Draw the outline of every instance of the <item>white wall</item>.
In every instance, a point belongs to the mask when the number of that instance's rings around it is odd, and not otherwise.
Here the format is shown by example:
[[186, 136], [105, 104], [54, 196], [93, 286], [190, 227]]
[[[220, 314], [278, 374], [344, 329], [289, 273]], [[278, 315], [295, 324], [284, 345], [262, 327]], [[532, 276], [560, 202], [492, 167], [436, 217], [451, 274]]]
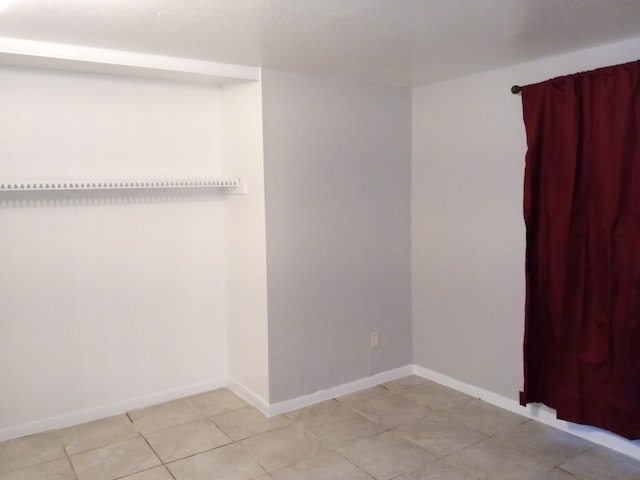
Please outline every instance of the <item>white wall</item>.
[[[383, 88], [271, 71], [263, 71], [263, 100], [268, 284], [270, 401], [276, 403], [362, 378], [411, 363], [410, 262], [410, 90]], [[373, 351], [370, 347], [370, 332], [380, 331], [381, 346]]]
[[412, 220], [412, 258], [413, 340], [414, 362], [420, 366], [515, 400], [522, 383], [522, 342], [524, 306], [524, 264], [525, 234], [522, 216], [522, 186], [526, 144], [520, 97], [512, 95], [509, 90], [513, 84], [525, 85], [557, 76], [635, 60], [640, 47], [640, 39], [628, 41], [528, 63], [414, 89], [413, 96]]
[[[248, 181], [248, 196], [128, 193], [8, 194], [0, 195], [0, 316], [0, 440], [222, 385], [230, 374], [237, 387], [263, 407], [412, 363], [515, 400], [520, 387], [524, 286], [524, 229], [521, 212], [523, 162], [526, 146], [519, 98], [509, 94], [509, 86], [635, 59], [639, 39], [418, 88], [411, 92], [267, 71], [262, 82], [220, 88], [148, 80], [5, 68], [0, 71], [0, 182], [77, 177], [160, 178], [237, 175]], [[382, 347], [371, 351], [368, 334], [379, 329]], [[262, 163], [262, 121], [264, 125], [264, 173]]]
[[[7, 438], [100, 416], [218, 386], [227, 380], [227, 359], [224, 197], [218, 194], [74, 192], [2, 194], [0, 198], [0, 250], [2, 254], [0, 286], [0, 439]], [[3, 68], [0, 72], [0, 180], [83, 178], [166, 178], [221, 175], [219, 122], [219, 92], [216, 87], [93, 75]]]
[[240, 176], [246, 183], [247, 195], [231, 195], [226, 201], [225, 213], [229, 332], [229, 373], [234, 390], [266, 412], [269, 398], [267, 291], [264, 176], [263, 157], [261, 84], [257, 82], [228, 84], [222, 89], [223, 135], [222, 147], [226, 174], [230, 176]]

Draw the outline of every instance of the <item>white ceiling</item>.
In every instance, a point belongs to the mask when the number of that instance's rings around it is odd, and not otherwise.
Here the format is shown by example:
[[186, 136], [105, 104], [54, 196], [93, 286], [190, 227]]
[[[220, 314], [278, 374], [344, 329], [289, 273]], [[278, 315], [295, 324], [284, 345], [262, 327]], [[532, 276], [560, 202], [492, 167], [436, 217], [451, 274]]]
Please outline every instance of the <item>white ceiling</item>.
[[390, 85], [418, 85], [609, 42], [640, 36], [640, 0], [0, 0], [0, 36], [46, 41], [264, 67], [313, 74], [319, 74]]

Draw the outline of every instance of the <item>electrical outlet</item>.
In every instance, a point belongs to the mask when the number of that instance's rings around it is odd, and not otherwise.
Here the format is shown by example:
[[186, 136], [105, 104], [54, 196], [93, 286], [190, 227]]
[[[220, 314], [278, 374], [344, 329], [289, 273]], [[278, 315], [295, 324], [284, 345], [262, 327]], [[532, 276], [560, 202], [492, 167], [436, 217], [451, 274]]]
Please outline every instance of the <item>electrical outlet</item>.
[[380, 347], [380, 335], [378, 331], [374, 331], [370, 333], [371, 347], [372, 349]]

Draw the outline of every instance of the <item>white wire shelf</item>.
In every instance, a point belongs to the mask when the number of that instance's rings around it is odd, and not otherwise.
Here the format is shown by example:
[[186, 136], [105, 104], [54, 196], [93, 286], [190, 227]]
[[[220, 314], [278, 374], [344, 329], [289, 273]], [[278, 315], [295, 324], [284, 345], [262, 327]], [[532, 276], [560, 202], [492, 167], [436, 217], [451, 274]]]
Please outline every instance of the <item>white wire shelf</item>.
[[215, 179], [191, 179], [169, 180], [111, 180], [107, 181], [81, 180], [51, 181], [24, 181], [18, 182], [0, 181], [0, 192], [54, 191], [101, 190], [160, 189], [222, 189], [230, 193], [244, 193], [244, 182], [237, 178], [217, 178]]

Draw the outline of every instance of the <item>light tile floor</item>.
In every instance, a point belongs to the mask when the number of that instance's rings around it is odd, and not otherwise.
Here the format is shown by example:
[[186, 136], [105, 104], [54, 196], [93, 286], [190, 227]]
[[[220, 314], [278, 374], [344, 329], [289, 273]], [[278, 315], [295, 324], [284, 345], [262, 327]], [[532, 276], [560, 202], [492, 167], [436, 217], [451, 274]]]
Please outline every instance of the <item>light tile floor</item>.
[[577, 480], [640, 480], [640, 462], [418, 377], [411, 376], [283, 415], [267, 418], [226, 389], [222, 389], [74, 427], [0, 443], [0, 480], [373, 480]]

